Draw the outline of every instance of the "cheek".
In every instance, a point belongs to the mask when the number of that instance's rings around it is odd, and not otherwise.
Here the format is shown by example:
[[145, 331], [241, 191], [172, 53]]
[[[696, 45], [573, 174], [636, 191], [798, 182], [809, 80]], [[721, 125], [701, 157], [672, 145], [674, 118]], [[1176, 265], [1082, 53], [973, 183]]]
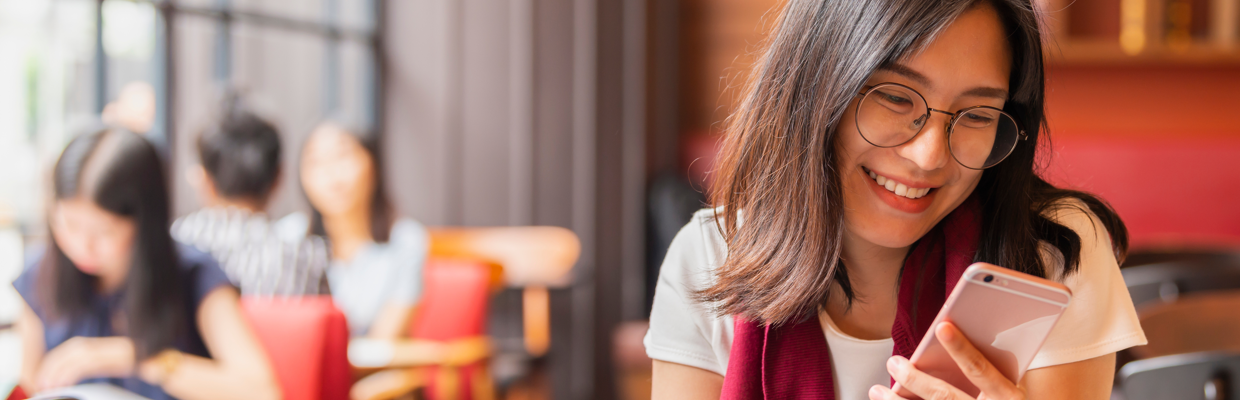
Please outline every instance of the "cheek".
[[64, 232], [58, 229], [53, 229], [52, 234], [57, 246], [68, 258], [76, 264], [80, 264], [93, 262], [86, 248], [84, 239], [79, 235], [69, 232]]
[[100, 257], [109, 261], [109, 264], [127, 264], [131, 255], [134, 243], [134, 234], [131, 230], [107, 236], [100, 240], [99, 251]]

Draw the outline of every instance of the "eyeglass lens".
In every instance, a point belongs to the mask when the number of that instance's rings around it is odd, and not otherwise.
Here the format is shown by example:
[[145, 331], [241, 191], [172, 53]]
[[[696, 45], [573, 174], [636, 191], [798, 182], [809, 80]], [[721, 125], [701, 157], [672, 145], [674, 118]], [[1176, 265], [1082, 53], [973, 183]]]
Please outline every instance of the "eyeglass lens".
[[[908, 142], [923, 129], [930, 115], [923, 98], [911, 89], [896, 85], [879, 85], [868, 92], [859, 104], [856, 114], [858, 128], [863, 137], [873, 145], [881, 147], [893, 147]], [[951, 128], [949, 148], [954, 158], [964, 166], [975, 169], [988, 168], [1003, 160], [1013, 149], [1019, 137], [1019, 129], [1014, 119], [1005, 113], [989, 108], [971, 108], [957, 115]]]

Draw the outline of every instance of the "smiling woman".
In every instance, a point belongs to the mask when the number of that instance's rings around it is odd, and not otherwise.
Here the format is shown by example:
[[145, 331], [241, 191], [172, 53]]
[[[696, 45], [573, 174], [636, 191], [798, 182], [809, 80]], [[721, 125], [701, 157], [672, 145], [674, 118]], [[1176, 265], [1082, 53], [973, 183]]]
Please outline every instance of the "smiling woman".
[[896, 399], [891, 379], [925, 398], [931, 393], [962, 399], [968, 396], [904, 362], [927, 331], [935, 328], [962, 365], [988, 365], [951, 326], [930, 327], [934, 315], [915, 311], [924, 304], [943, 305], [948, 277], [974, 261], [983, 261], [1063, 282], [1076, 296], [1020, 383], [979, 373], [974, 382], [988, 399], [1108, 398], [1115, 351], [1145, 342], [1116, 263], [1126, 252], [1126, 230], [1107, 204], [1089, 194], [1053, 188], [1036, 174], [1034, 162], [1044, 124], [1044, 80], [1040, 27], [1028, 0], [876, 0], [845, 2], [791, 0], [784, 10], [738, 111], [731, 118], [712, 194], [713, 210], [701, 210], [675, 240], [660, 273], [646, 346], [655, 363], [655, 397]]

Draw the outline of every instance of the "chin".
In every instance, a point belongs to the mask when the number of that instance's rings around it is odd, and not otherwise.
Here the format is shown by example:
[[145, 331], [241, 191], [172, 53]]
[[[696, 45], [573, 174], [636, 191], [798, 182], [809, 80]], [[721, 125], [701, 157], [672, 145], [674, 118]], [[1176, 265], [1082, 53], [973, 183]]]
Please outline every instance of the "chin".
[[859, 236], [875, 245], [887, 248], [897, 249], [911, 246], [925, 235], [930, 230], [913, 230], [905, 228], [900, 229], [882, 230], [873, 230], [858, 232]]

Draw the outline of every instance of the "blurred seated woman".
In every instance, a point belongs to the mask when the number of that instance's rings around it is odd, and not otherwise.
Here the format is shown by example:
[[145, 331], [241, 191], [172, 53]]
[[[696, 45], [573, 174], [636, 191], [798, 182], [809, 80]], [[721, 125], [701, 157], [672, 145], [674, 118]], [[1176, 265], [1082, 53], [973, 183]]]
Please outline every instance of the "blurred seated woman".
[[13, 284], [25, 302], [16, 326], [24, 344], [20, 383], [25, 392], [32, 393], [83, 383], [108, 383], [152, 399], [277, 399], [281, 397], [269, 361], [241, 311], [237, 292], [212, 257], [174, 242], [169, 233], [169, 198], [160, 159], [152, 145], [140, 136], [123, 130], [106, 130], [77, 137], [66, 148], [54, 168], [52, 186], [54, 197], [48, 212], [51, 237], [45, 251], [35, 256]]
[[309, 219], [300, 214], [291, 215], [281, 222], [286, 230], [325, 236], [329, 242], [333, 260], [327, 272], [328, 286], [335, 302], [345, 314], [352, 336], [378, 339], [394, 339], [406, 335], [414, 308], [420, 299], [422, 270], [429, 246], [428, 233], [420, 223], [408, 218], [397, 218], [386, 196], [380, 157], [375, 136], [361, 129], [347, 128], [338, 122], [325, 122], [316, 127], [304, 145], [300, 167], [301, 184], [314, 211]]

